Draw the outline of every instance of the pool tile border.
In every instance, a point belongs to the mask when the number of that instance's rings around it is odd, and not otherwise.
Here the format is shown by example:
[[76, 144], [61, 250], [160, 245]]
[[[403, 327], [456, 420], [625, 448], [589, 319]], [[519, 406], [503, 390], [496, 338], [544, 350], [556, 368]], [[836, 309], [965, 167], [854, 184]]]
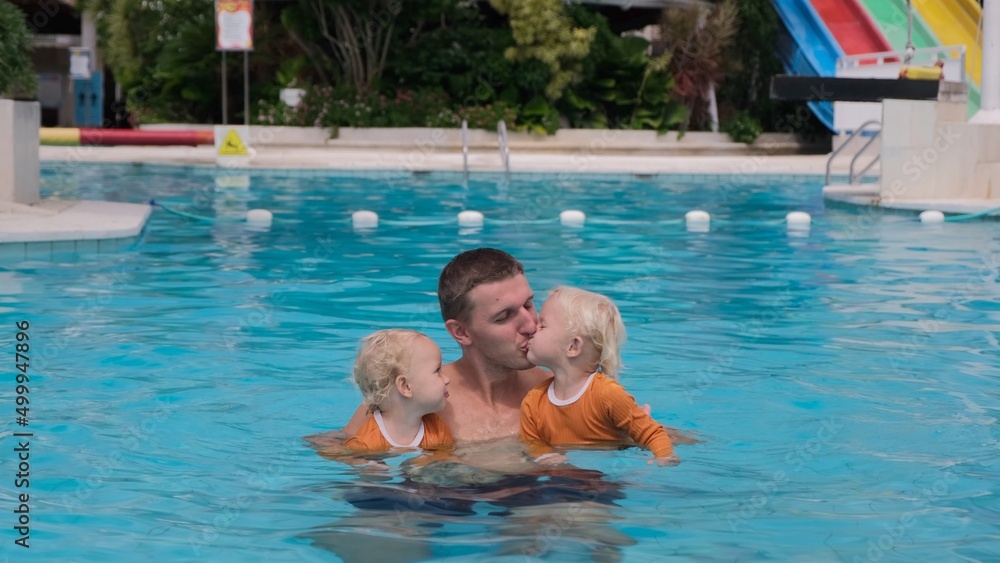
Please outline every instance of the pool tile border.
[[[281, 178], [343, 178], [397, 181], [414, 179], [461, 182], [466, 177], [462, 171], [446, 170], [361, 169], [309, 168], [221, 168], [211, 165], [152, 163], [101, 163], [106, 167], [127, 167], [133, 169], [139, 168], [153, 172], [185, 170], [214, 177], [235, 176], [247, 176]], [[584, 178], [591, 181], [615, 181], [625, 179], [671, 183], [752, 181], [759, 182], [821, 182], [825, 180], [825, 174], [779, 173], [752, 173], [733, 172], [724, 174], [708, 173], [652, 173], [618, 172], [614, 173], [581, 171], [563, 172], [511, 171], [509, 175], [496, 171], [474, 171], [469, 173], [468, 179], [478, 181], [502, 181], [509, 178], [524, 181], [547, 181], [571, 178]], [[841, 183], [849, 180], [847, 174], [835, 174], [830, 177], [832, 183]], [[49, 162], [42, 162], [43, 175], [47, 169], [54, 171], [59, 167]], [[865, 176], [863, 183], [878, 181], [878, 176]]]

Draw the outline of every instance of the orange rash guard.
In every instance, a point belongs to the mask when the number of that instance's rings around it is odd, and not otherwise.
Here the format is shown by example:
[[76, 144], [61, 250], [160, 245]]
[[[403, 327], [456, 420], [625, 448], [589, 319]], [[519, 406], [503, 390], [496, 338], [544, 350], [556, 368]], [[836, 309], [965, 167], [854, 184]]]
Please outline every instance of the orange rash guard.
[[577, 396], [566, 400], [559, 400], [551, 390], [554, 377], [529, 391], [521, 404], [521, 436], [523, 440], [536, 444], [559, 445], [574, 445], [610, 442], [621, 442], [630, 437], [635, 442], [651, 450], [657, 458], [674, 455], [672, 444], [665, 430], [637, 405], [634, 399], [618, 382], [602, 373], [598, 372], [590, 376], [589, 382]]
[[386, 451], [394, 447], [407, 448], [437, 449], [450, 447], [454, 445], [454, 440], [448, 427], [441, 417], [434, 413], [422, 416], [422, 427], [413, 441], [407, 444], [398, 443], [391, 441], [385, 429], [380, 410], [368, 414], [365, 422], [355, 435], [344, 442], [344, 446], [354, 451], [373, 452]]

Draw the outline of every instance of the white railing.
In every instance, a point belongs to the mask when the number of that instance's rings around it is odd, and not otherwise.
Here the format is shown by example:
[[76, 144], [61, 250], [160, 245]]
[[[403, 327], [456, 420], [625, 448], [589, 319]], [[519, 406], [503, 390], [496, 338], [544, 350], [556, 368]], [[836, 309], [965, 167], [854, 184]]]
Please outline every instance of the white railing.
[[500, 120], [497, 126], [498, 140], [500, 159], [506, 173], [509, 177], [510, 171], [509, 155], [510, 155], [508, 140], [507, 129], [504, 121]]
[[468, 154], [469, 150], [468, 143], [468, 121], [463, 119], [461, 126], [462, 153], [463, 155], [463, 172], [465, 180], [467, 181], [469, 176], [468, 161]]
[[[906, 56], [906, 51], [889, 51], [846, 56], [838, 58], [836, 65], [838, 77], [860, 77], [897, 78]], [[948, 81], [965, 82], [966, 60], [966, 46], [961, 45], [914, 49], [909, 65], [931, 66], [941, 59], [945, 64], [945, 76]]]
[[880, 160], [880, 153], [859, 172], [855, 175], [855, 166], [860, 156], [880, 137], [881, 131], [881, 122], [877, 120], [870, 120], [863, 123], [853, 131], [843, 143], [832, 152], [828, 158], [826, 169], [825, 181], [825, 185], [830, 185], [832, 164], [835, 157], [848, 146], [855, 137], [862, 133], [870, 126], [878, 126], [878, 129], [868, 139], [851, 160], [849, 171], [849, 183], [854, 184], [862, 179], [865, 173]]

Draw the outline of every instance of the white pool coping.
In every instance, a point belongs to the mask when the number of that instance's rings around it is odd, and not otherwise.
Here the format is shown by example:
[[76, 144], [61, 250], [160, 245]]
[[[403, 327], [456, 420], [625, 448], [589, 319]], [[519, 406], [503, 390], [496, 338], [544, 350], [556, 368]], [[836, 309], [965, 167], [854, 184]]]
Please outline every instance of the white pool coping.
[[[577, 150], [561, 152], [510, 152], [511, 173], [554, 172], [566, 171], [571, 174], [603, 173], [622, 174], [724, 174], [743, 175], [766, 174], [822, 174], [826, 167], [826, 155], [769, 155], [766, 151], [750, 154], [701, 155], [639, 154], [631, 155], [599, 153], [583, 147]], [[294, 147], [259, 147], [246, 167], [251, 169], [270, 168], [298, 168], [340, 170], [393, 170], [417, 172], [436, 171], [463, 171], [463, 159], [460, 151], [445, 151], [414, 147], [410, 149], [392, 148]], [[41, 146], [40, 153], [41, 162], [85, 162], [216, 166], [214, 147], [90, 147]], [[503, 172], [498, 150], [489, 150], [471, 150], [468, 159], [469, 172]], [[849, 161], [834, 166], [837, 173], [846, 173]]]
[[[963, 214], [980, 213], [990, 210], [1000, 208], [1000, 199], [922, 199], [885, 201], [880, 197], [878, 184], [858, 185], [850, 185], [837, 184], [824, 187], [823, 196], [827, 200], [854, 205], [906, 211], [922, 212], [928, 210], [934, 210], [954, 214]], [[1000, 215], [1000, 210], [992, 215]]]
[[138, 236], [144, 227], [152, 209], [151, 205], [96, 201], [72, 201], [49, 199], [32, 206], [0, 211], [0, 243], [28, 243], [127, 239]]

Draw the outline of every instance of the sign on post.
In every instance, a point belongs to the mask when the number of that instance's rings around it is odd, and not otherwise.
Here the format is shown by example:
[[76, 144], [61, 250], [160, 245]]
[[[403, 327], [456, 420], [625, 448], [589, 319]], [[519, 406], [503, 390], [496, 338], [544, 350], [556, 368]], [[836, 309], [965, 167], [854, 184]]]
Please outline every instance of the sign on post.
[[74, 80], [89, 80], [91, 77], [91, 53], [89, 49], [81, 48], [72, 48], [70, 51], [70, 78]]
[[226, 51], [242, 51], [244, 62], [244, 125], [249, 126], [249, 101], [248, 54], [253, 48], [253, 5], [252, 0], [215, 0], [216, 42], [217, 50], [222, 52], [221, 72], [222, 98], [222, 118], [223, 124], [228, 123], [228, 98], [226, 74]]
[[215, 5], [216, 9], [217, 51], [248, 51], [253, 50], [253, 31], [252, 27], [253, 7], [251, 0], [216, 0]]

